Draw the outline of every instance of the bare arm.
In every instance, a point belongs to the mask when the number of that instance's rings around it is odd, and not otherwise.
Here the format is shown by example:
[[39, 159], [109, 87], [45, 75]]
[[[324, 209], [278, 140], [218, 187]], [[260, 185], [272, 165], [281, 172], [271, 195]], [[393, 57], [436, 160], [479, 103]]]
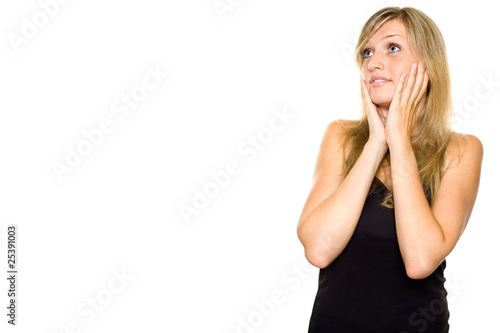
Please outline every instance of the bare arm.
[[342, 180], [341, 171], [343, 160], [343, 156], [339, 134], [342, 129], [339, 124], [340, 121], [334, 121], [326, 128], [319, 152], [314, 173], [312, 188], [307, 199], [298, 223], [297, 230], [298, 237], [304, 247], [307, 260], [313, 265], [319, 268], [324, 268], [331, 264], [345, 248], [351, 238], [360, 217], [371, 184], [381, 162], [387, 151], [387, 145], [370, 140], [365, 145], [359, 158], [346, 178]]
[[444, 157], [445, 169], [431, 208], [426, 199], [422, 185], [417, 161], [411, 142], [411, 133], [414, 128], [416, 114], [423, 111], [424, 97], [429, 79], [428, 74], [422, 64], [414, 64], [405, 85], [398, 81], [385, 123], [386, 139], [390, 152], [391, 172], [393, 186], [395, 219], [398, 243], [407, 274], [412, 279], [423, 279], [430, 275], [454, 248], [468, 223], [478, 191], [483, 154], [482, 142], [475, 136], [455, 133], [447, 146]]
[[[416, 161], [411, 145], [407, 143], [391, 147], [391, 158], [396, 225], [398, 241], [408, 276], [414, 279], [422, 279], [430, 275], [454, 248], [463, 232], [470, 217], [478, 191], [483, 153], [482, 143], [474, 135], [467, 135], [451, 144], [446, 154], [453, 163], [449, 163], [443, 177], [433, 205], [429, 207], [421, 185]], [[462, 155], [459, 159], [453, 156]], [[463, 146], [464, 152], [460, 152]]]

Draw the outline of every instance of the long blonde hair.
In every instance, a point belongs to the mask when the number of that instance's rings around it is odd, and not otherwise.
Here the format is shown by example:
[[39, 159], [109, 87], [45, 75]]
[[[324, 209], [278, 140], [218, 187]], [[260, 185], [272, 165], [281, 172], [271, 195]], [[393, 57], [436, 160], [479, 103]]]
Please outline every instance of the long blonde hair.
[[[383, 24], [390, 20], [396, 19], [401, 21], [406, 29], [410, 47], [415, 58], [424, 65], [429, 74], [429, 80], [425, 104], [415, 123], [415, 130], [410, 138], [417, 161], [420, 179], [424, 190], [429, 191], [432, 204], [440, 184], [444, 153], [452, 135], [451, 122], [454, 115], [453, 110], [450, 75], [445, 43], [439, 29], [432, 19], [419, 10], [409, 7], [386, 7], [375, 13], [365, 24], [360, 34], [355, 51], [356, 63], [360, 72], [364, 60], [362, 52], [365, 45], [368, 41]], [[351, 147], [350, 152], [345, 161], [343, 176], [347, 176], [362, 152], [363, 148], [369, 137], [369, 126], [365, 107], [361, 102], [361, 118], [350, 125], [343, 125], [344, 129], [343, 146], [345, 152], [347, 145]], [[394, 209], [393, 192], [388, 190], [384, 198], [382, 205], [388, 208]], [[370, 192], [374, 190], [374, 185], [371, 186]], [[386, 162], [391, 162], [385, 155]]]

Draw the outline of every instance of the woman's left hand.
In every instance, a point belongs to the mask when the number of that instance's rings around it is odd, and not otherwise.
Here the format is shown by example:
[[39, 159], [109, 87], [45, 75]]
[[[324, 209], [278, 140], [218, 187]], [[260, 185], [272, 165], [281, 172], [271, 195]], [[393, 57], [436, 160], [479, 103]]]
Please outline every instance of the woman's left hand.
[[422, 110], [425, 102], [425, 95], [429, 79], [428, 74], [422, 64], [417, 63], [412, 66], [409, 76], [405, 73], [406, 77], [404, 80], [400, 80], [396, 87], [385, 123], [386, 140], [390, 150], [391, 145], [398, 144], [405, 140], [410, 141], [410, 137], [416, 121], [417, 117]]

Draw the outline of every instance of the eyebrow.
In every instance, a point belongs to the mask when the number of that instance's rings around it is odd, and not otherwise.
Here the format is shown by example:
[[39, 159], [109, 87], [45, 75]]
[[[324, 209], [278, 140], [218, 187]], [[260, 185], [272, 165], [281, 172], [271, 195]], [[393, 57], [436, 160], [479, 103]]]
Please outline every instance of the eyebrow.
[[[390, 38], [396, 36], [398, 36], [406, 40], [406, 38], [401, 35], [397, 34], [390, 34], [385, 36], [381, 39], [385, 39]], [[370, 44], [370, 41], [368, 41], [365, 45], [366, 48], [366, 45]]]
[[385, 39], [392, 37], [397, 36], [401, 37], [405, 39], [402, 35], [394, 34], [390, 34], [392, 35], [388, 35], [384, 36], [384, 40]]

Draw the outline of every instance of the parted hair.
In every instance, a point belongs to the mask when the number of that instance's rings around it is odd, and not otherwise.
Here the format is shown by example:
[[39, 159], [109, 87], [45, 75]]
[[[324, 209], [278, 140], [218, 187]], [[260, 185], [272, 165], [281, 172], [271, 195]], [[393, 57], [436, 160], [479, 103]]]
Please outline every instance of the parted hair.
[[[363, 50], [369, 40], [383, 24], [390, 20], [396, 19], [401, 21], [406, 29], [410, 50], [414, 57], [424, 65], [429, 75], [429, 80], [423, 110], [415, 120], [415, 128], [410, 138], [417, 162], [420, 177], [423, 189], [429, 191], [432, 205], [440, 183], [445, 150], [453, 134], [458, 134], [451, 130], [451, 123], [454, 116], [452, 100], [450, 75], [445, 42], [439, 29], [433, 20], [421, 11], [410, 7], [387, 7], [380, 10], [370, 17], [361, 31], [355, 50], [355, 60], [360, 72], [364, 61]], [[344, 130], [342, 144], [344, 151], [350, 146], [349, 155], [345, 158], [344, 168], [342, 172], [344, 177], [348, 174], [359, 157], [369, 137], [369, 125], [365, 107], [361, 101], [361, 118], [352, 122], [341, 124]], [[383, 201], [382, 205], [388, 208], [394, 209], [394, 200], [392, 191], [388, 190]], [[390, 164], [390, 160], [386, 154], [383, 161]], [[369, 191], [373, 191], [374, 185]]]

